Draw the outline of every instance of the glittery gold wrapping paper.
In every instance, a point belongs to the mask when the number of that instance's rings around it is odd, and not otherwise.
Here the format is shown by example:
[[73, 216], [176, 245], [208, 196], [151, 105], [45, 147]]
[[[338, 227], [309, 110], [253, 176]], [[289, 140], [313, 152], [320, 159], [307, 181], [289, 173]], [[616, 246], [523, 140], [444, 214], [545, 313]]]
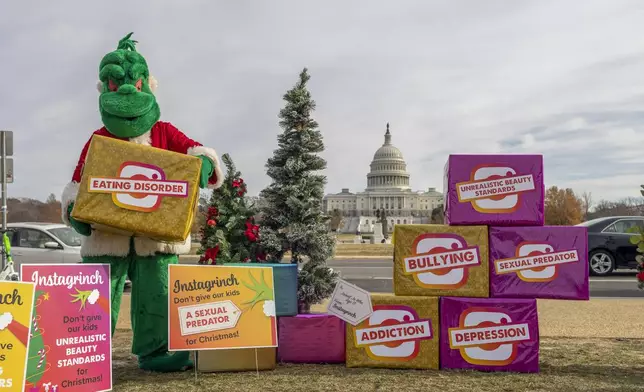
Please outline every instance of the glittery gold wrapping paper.
[[276, 368], [276, 357], [277, 353], [276, 348], [263, 348], [251, 349], [239, 349], [209, 350], [199, 351], [197, 359], [197, 367], [200, 372], [210, 373], [215, 372], [253, 371], [256, 370], [271, 370]]
[[431, 296], [489, 297], [488, 226], [411, 225], [396, 225], [394, 231], [395, 238], [394, 249], [394, 291], [396, 295]]
[[[374, 312], [370, 317], [355, 327], [347, 323], [346, 344], [346, 366], [350, 368], [357, 367], [392, 368], [425, 369], [439, 369], [439, 299], [435, 297], [425, 297], [395, 296], [387, 294], [372, 294], [371, 299]], [[366, 344], [365, 333], [369, 336], [372, 332], [381, 331], [390, 341], [383, 344], [379, 341], [373, 340]], [[405, 333], [401, 330], [408, 331], [413, 329], [413, 333]], [[397, 331], [395, 336], [390, 335], [393, 331]]]
[[[132, 234], [170, 242], [181, 242], [186, 240], [194, 218], [196, 205], [198, 198], [201, 160], [196, 157], [101, 136], [93, 136], [87, 155], [79, 190], [71, 216], [78, 221], [90, 223], [95, 229], [123, 234]], [[89, 193], [90, 178], [118, 178], [122, 166], [126, 162], [137, 164], [152, 165], [161, 169], [165, 176], [165, 180], [187, 182], [186, 197], [161, 196], [157, 209], [149, 212], [138, 211], [119, 207], [115, 202], [111, 193]]]

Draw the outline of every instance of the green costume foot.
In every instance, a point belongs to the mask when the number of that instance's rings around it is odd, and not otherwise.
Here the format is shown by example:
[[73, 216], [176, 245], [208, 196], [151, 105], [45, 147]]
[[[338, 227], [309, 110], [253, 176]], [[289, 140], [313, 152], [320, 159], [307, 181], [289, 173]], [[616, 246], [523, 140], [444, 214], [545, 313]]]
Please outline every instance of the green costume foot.
[[173, 353], [167, 353], [156, 356], [145, 357], [139, 358], [139, 368], [143, 370], [158, 372], [174, 372], [185, 371], [193, 368], [194, 364], [190, 359], [190, 352], [177, 352]]

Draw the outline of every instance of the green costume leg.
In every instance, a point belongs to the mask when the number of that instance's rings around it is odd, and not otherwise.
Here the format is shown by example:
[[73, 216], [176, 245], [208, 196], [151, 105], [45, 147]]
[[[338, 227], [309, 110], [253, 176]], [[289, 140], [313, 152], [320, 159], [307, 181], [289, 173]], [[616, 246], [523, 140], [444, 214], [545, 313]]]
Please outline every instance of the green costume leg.
[[168, 265], [178, 263], [178, 255], [157, 254], [156, 256], [150, 256], [146, 257], [133, 255], [128, 274], [132, 283], [131, 314], [133, 334], [133, 343], [132, 352], [139, 357], [139, 368], [146, 370], [164, 372], [171, 372], [189, 369], [193, 366], [189, 352], [168, 353]]
[[124, 288], [130, 263], [130, 259], [126, 257], [124, 258], [109, 256], [99, 256], [95, 257], [84, 257], [82, 261], [84, 263], [99, 264], [110, 264], [110, 270], [111, 302], [111, 333], [114, 334], [118, 319], [122, 295]]

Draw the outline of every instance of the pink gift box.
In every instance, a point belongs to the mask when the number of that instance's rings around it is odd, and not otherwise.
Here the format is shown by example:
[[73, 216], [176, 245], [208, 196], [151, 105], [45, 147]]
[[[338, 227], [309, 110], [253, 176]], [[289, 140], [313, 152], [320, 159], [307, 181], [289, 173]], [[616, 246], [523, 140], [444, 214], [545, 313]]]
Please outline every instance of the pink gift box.
[[278, 317], [278, 337], [278, 362], [303, 363], [345, 363], [345, 322], [335, 316], [326, 314], [300, 314], [296, 316]]

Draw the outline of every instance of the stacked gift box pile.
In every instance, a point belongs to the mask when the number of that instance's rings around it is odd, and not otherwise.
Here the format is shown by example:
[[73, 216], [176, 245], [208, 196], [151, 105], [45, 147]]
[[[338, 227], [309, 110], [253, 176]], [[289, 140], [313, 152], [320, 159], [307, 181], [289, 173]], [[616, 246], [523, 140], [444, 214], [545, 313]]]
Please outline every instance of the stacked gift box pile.
[[587, 300], [589, 296], [587, 254], [587, 233], [585, 227], [544, 226], [544, 192], [543, 159], [541, 155], [451, 155], [445, 167], [445, 217], [447, 225], [396, 225], [394, 233], [394, 296], [373, 296], [374, 312], [369, 319], [356, 327], [349, 327], [347, 337], [347, 366], [371, 366], [405, 368], [473, 369], [491, 371], [537, 372], [539, 368], [539, 331], [536, 298]]

